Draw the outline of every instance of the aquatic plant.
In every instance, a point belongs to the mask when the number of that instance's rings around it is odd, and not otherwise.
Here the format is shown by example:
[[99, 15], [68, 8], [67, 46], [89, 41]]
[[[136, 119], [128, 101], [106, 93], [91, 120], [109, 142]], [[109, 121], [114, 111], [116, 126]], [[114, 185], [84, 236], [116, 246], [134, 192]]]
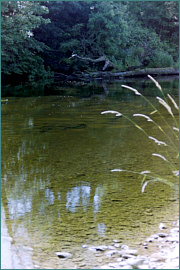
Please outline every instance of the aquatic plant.
[[[137, 113], [133, 114], [133, 117], [141, 117], [145, 119], [145, 120], [154, 124], [160, 133], [163, 133], [164, 137], [167, 141], [162, 141], [154, 137], [149, 135], [146, 130], [145, 130], [133, 120], [124, 114], [117, 111], [110, 110], [101, 112], [101, 114], [106, 114], [108, 113], [115, 114], [116, 117], [123, 117], [132, 123], [132, 124], [146, 135], [148, 139], [152, 140], [156, 145], [157, 153], [152, 153], [152, 157], [157, 157], [161, 159], [166, 163], [170, 170], [174, 179], [179, 177], [179, 171], [177, 167], [178, 162], [175, 161], [179, 158], [179, 149], [178, 145], [179, 137], [179, 125], [174, 115], [172, 106], [177, 111], [179, 111], [179, 107], [173, 98], [168, 94], [165, 96], [163, 91], [160, 85], [152, 76], [148, 75], [149, 78], [154, 82], [156, 86], [159, 90], [163, 98], [157, 96], [156, 98], [161, 105], [165, 108], [172, 119], [172, 123], [169, 123], [166, 119], [156, 107], [143, 95], [137, 90], [131, 87], [124, 85], [121, 86], [132, 91], [137, 95], [144, 99], [150, 106], [153, 110], [149, 116], [145, 114]], [[123, 169], [112, 169], [111, 172], [127, 172], [142, 176], [142, 180], [141, 185], [142, 185], [141, 190], [143, 193], [148, 183], [153, 182], [161, 182], [170, 186], [171, 188], [176, 186], [174, 182], [169, 180], [168, 178], [155, 173], [148, 170], [145, 170], [140, 172]], [[155, 120], [152, 119], [154, 114], [158, 114], [160, 118], [165, 125], [168, 129], [168, 132], [163, 126], [158, 124]], [[166, 151], [167, 157], [158, 152], [163, 149], [161, 147], [170, 148]]]

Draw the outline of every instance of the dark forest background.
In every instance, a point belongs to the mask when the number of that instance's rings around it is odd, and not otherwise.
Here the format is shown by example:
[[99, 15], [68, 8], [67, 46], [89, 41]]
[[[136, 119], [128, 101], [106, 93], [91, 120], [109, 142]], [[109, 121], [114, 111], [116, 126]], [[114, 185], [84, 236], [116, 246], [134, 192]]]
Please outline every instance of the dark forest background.
[[2, 82], [5, 83], [11, 79], [22, 81], [33, 81], [41, 79], [46, 79], [52, 76], [54, 72], [66, 74], [72, 74], [75, 72], [92, 71], [102, 69], [99, 65], [75, 58], [71, 58], [72, 54], [77, 54], [82, 57], [88, 57], [92, 59], [96, 59], [102, 56], [106, 57], [113, 63], [115, 70], [124, 71], [133, 66], [150, 67], [154, 68], [163, 67], [178, 67], [179, 59], [179, 1], [97, 1], [3, 1], [1, 4], [1, 40]]

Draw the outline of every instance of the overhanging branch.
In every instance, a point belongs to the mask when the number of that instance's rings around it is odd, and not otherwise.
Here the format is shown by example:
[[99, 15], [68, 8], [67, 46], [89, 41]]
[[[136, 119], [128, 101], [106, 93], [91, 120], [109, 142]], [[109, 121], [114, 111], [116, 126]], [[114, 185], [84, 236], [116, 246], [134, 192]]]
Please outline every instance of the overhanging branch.
[[104, 65], [102, 69], [103, 71], [110, 67], [110, 68], [114, 68], [114, 64], [107, 58], [108, 57], [102, 56], [97, 59], [88, 58], [79, 56], [79, 55], [73, 53], [71, 57], [68, 59], [77, 58], [84, 61], [88, 61], [94, 63], [104, 62]]

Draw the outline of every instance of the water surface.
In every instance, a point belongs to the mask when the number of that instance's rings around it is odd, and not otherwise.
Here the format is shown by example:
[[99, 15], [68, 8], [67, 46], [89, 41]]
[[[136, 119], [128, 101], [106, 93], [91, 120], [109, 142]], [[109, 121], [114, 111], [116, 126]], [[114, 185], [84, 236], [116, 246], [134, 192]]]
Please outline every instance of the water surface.
[[[132, 117], [133, 113], [149, 114], [152, 110], [147, 102], [127, 90], [122, 90], [120, 83], [106, 84], [101, 87], [95, 85], [92, 93], [82, 96], [81, 92], [83, 88], [66, 88], [58, 86], [53, 87], [52, 91], [59, 91], [57, 95], [30, 97], [8, 97], [8, 101], [2, 102], [2, 182], [1, 186], [2, 202], [5, 212], [7, 227], [10, 235], [13, 239], [13, 245], [16, 251], [30, 253], [33, 263], [41, 268], [72, 268], [78, 265], [78, 268], [92, 268], [98, 265], [98, 258], [94, 259], [93, 255], [83, 249], [81, 245], [111, 244], [113, 239], [119, 239], [121, 243], [127, 244], [136, 248], [146, 236], [157, 230], [159, 222], [165, 222], [170, 225], [174, 218], [178, 216], [178, 205], [177, 200], [178, 192], [161, 183], [154, 183], [147, 186], [144, 193], [141, 193], [141, 186], [142, 176], [125, 172], [111, 172], [111, 170], [119, 168], [141, 172], [149, 170], [164, 176], [172, 182], [177, 183], [173, 176], [172, 171], [161, 158], [153, 157], [151, 153], [160, 153], [167, 157], [173, 164], [173, 170], [178, 169], [178, 162], [175, 149], [162, 146], [158, 146], [126, 119], [112, 114], [101, 115], [101, 111], [110, 110], [119, 111], [134, 120], [150, 135], [170, 144], [171, 139], [178, 147], [178, 140], [176, 140], [167, 126], [156, 113], [152, 117], [158, 124], [162, 126], [169, 139], [150, 122], [141, 117]], [[154, 96], [160, 95], [150, 82], [145, 88], [141, 82], [138, 89], [161, 111], [167, 122], [173, 125], [172, 120], [166, 109], [160, 106]], [[54, 253], [62, 250], [72, 252], [77, 260], [61, 261]], [[164, 84], [165, 93], [170, 93], [178, 101], [178, 87], [176, 83], [170, 90], [168, 84]], [[82, 262], [85, 264], [78, 264], [78, 258]], [[22, 266], [26, 267], [26, 262], [22, 262]], [[179, 114], [174, 110], [177, 119]]]

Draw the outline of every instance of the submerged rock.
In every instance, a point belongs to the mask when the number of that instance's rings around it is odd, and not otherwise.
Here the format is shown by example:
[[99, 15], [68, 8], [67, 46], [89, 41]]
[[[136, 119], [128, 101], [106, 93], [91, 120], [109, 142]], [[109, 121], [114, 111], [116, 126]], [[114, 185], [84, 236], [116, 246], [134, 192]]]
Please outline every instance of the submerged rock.
[[120, 264], [118, 263], [110, 263], [109, 266], [113, 268], [119, 268], [120, 266]]
[[114, 244], [115, 249], [116, 248], [120, 248], [122, 246], [118, 243], [116, 244]]
[[121, 269], [133, 269], [133, 267], [129, 265], [124, 265], [126, 266], [121, 267]]
[[72, 257], [72, 254], [68, 252], [55, 252], [56, 255], [60, 258], [64, 258], [68, 259]]
[[155, 267], [157, 266], [152, 267], [154, 268], [149, 268], [149, 265], [147, 264], [143, 264], [139, 266], [138, 269], [143, 269], [141, 270], [150, 269], [157, 269]]
[[171, 251], [168, 255], [168, 259], [179, 259], [179, 246], [176, 246], [173, 251]]
[[101, 245], [103, 246], [98, 246], [96, 247], [96, 251], [105, 251], [107, 248], [107, 246], [105, 246]]
[[158, 236], [162, 238], [167, 237], [169, 235], [166, 233], [158, 233]]
[[140, 267], [139, 266], [143, 264], [145, 260], [146, 259], [140, 258], [131, 258], [126, 261], [127, 264], [132, 266], [132, 267], [136, 269]]
[[103, 265], [99, 268], [102, 269], [111, 269], [114, 268], [109, 266], [109, 265]]
[[108, 247], [104, 245], [100, 245], [102, 246], [90, 246], [88, 249], [91, 251], [95, 251], [93, 252], [100, 251], [105, 251]]
[[120, 251], [116, 250], [110, 250], [108, 251], [104, 254], [108, 257], [112, 257], [114, 255], [118, 255], [119, 254], [120, 256]]
[[149, 237], [145, 240], [148, 242], [153, 242], [154, 240], [154, 238], [150, 237]]
[[120, 267], [127, 266], [127, 264], [126, 260], [122, 260], [120, 261], [121, 258], [118, 258], [117, 260]]
[[[116, 250], [115, 244], [114, 246], [110, 245], [106, 247], [111, 250]], [[119, 245], [119, 244], [118, 243], [118, 245]]]
[[116, 239], [114, 239], [113, 242], [115, 243], [119, 243], [120, 241]]
[[178, 233], [179, 232], [179, 228], [177, 227], [178, 228], [173, 228], [169, 231], [174, 234], [174, 233]]
[[124, 254], [120, 256], [124, 259], [136, 258], [134, 255], [128, 254]]
[[138, 251], [134, 249], [126, 249], [128, 250], [123, 250], [119, 251], [119, 254], [122, 255], [126, 254], [131, 255], [137, 255]]
[[145, 247], [147, 247], [147, 243], [145, 241], [142, 245]]
[[177, 236], [178, 237], [169, 236], [168, 238], [167, 236], [166, 242], [174, 242], [179, 243], [179, 237]]
[[165, 229], [167, 228], [165, 224], [163, 223], [161, 223], [160, 222], [159, 227], [160, 230]]
[[156, 234], [154, 234], [150, 236], [151, 238], [158, 239], [158, 235]]
[[129, 249], [129, 246], [124, 244], [124, 245], [121, 246], [121, 249], [125, 250]]

